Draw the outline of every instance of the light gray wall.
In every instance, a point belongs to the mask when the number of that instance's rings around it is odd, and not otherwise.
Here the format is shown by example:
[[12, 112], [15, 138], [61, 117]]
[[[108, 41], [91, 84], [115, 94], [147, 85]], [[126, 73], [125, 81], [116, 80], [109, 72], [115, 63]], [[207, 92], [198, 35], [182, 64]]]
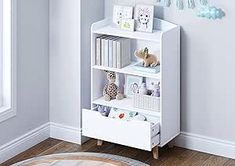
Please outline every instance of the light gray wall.
[[[235, 71], [235, 63], [234, 44], [235, 32], [234, 34], [235, 24], [234, 20], [235, 16], [235, 4], [229, 0], [214, 0], [209, 2], [222, 8], [226, 11], [226, 17], [222, 20], [214, 21], [198, 18], [194, 15], [196, 11], [189, 10], [179, 11], [173, 7], [164, 9], [157, 7], [156, 17], [160, 17], [166, 20], [173, 22], [182, 26], [181, 43], [181, 101], [181, 130], [187, 132], [229, 141], [235, 142], [235, 136], [234, 127], [235, 123], [234, 119], [235, 115], [235, 79], [232, 72]], [[111, 16], [112, 9], [112, 0], [106, 0], [106, 16]], [[134, 0], [130, 1], [122, 0], [113, 1], [126, 4], [134, 3], [136, 1]], [[143, 3], [154, 3], [154, 0], [136, 0], [138, 2]]]
[[77, 0], [50, 0], [50, 121], [56, 123], [68, 126], [72, 126], [78, 128], [80, 127], [80, 73], [80, 10], [80, 2]]
[[[104, 0], [96, 0], [96, 6], [93, 0], [50, 0], [50, 118], [51, 122], [73, 127], [80, 128], [81, 120], [81, 108], [90, 107], [90, 41], [90, 28], [92, 23], [102, 19], [104, 16]], [[80, 92], [80, 86], [82, 87]]]
[[18, 32], [18, 36], [17, 65], [17, 116], [4, 122], [0, 123], [0, 146], [32, 130], [49, 121], [49, 81], [48, 76], [49, 78], [48, 41], [48, 23], [49, 19], [48, 8], [49, 10], [48, 0], [17, 0], [18, 5], [17, 9], [18, 9], [17, 17], [18, 21], [17, 26]]

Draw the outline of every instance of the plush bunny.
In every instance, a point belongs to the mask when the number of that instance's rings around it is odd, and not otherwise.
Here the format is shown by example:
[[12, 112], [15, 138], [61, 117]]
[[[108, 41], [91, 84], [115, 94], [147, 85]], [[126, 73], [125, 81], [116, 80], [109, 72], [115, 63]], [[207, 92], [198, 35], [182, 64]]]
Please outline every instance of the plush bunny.
[[143, 59], [144, 63], [144, 67], [150, 67], [148, 66], [153, 67], [154, 67], [158, 65], [160, 65], [160, 61], [158, 59], [155, 55], [151, 54], [148, 53], [148, 49], [147, 46], [144, 50], [140, 50], [135, 52], [135, 56], [138, 58]]
[[154, 90], [152, 92], [151, 96], [158, 97], [160, 97], [160, 82], [154, 86]]

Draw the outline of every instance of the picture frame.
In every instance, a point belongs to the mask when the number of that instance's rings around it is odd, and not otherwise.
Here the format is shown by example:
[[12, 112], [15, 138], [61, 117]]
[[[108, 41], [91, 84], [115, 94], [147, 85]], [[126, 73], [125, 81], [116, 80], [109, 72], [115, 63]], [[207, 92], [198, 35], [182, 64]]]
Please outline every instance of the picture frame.
[[122, 19], [121, 24], [121, 29], [130, 31], [134, 31], [135, 25], [135, 20], [133, 19]]
[[141, 86], [143, 82], [143, 77], [128, 75], [126, 75], [125, 82], [125, 93], [126, 97], [131, 97], [135, 94], [139, 92], [138, 91]]
[[153, 90], [154, 90], [155, 85], [159, 83], [160, 81], [160, 80], [152, 78], [146, 78], [146, 87], [147, 89], [152, 91]]
[[134, 18], [136, 22], [136, 31], [147, 32], [151, 32], [152, 34], [153, 30], [154, 13], [154, 6], [152, 5], [136, 5], [135, 10]]
[[134, 11], [132, 6], [126, 6], [114, 5], [113, 12], [113, 20], [114, 24], [115, 24], [120, 27], [122, 22], [122, 19], [132, 19], [133, 17], [133, 11]]

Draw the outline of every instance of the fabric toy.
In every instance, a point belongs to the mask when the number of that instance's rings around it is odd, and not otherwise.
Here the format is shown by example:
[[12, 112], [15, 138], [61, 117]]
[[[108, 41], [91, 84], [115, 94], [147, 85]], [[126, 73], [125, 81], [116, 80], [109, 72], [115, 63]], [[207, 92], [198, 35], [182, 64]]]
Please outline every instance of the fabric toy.
[[160, 97], [160, 82], [154, 86], [154, 90], [152, 92], [151, 96], [158, 97]]
[[139, 114], [135, 116], [130, 120], [146, 121], [147, 121], [147, 118], [143, 115]]
[[108, 116], [109, 117], [113, 119], [117, 119], [127, 121], [131, 120], [131, 119], [137, 115], [137, 112], [129, 111], [121, 109], [113, 108], [112, 107]]
[[148, 91], [146, 87], [146, 83], [142, 83], [141, 87], [139, 88], [139, 92], [138, 93], [142, 95], [147, 95]]
[[107, 83], [109, 84], [106, 84], [103, 90], [103, 95], [105, 99], [105, 101], [112, 101], [110, 100], [115, 99], [120, 100], [124, 98], [124, 95], [120, 93], [119, 88], [115, 83], [116, 79], [116, 75], [115, 72], [107, 71], [107, 78], [109, 82]]
[[109, 117], [107, 116], [109, 115], [111, 108], [109, 107], [99, 105], [98, 108], [98, 112], [103, 116]]
[[126, 121], [138, 120], [139, 121], [147, 121], [147, 118], [143, 115], [136, 112], [124, 110], [123, 109], [111, 108], [110, 112], [108, 116], [109, 118], [121, 120]]
[[150, 67], [148, 66], [153, 67], [154, 67], [161, 64], [160, 63], [160, 62], [156, 56], [152, 54], [149, 54], [147, 46], [144, 50], [137, 51], [135, 52], [135, 56], [138, 58], [143, 59], [144, 63], [144, 67]]

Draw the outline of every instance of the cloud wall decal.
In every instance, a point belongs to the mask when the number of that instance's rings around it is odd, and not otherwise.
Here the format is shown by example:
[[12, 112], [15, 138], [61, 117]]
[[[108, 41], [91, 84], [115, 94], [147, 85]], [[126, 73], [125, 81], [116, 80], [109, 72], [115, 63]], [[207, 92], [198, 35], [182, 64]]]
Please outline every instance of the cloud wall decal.
[[221, 19], [225, 16], [225, 12], [221, 9], [214, 6], [207, 6], [202, 8], [201, 8], [197, 14], [198, 18], [199, 17], [210, 19], [216, 20], [217, 19]]

